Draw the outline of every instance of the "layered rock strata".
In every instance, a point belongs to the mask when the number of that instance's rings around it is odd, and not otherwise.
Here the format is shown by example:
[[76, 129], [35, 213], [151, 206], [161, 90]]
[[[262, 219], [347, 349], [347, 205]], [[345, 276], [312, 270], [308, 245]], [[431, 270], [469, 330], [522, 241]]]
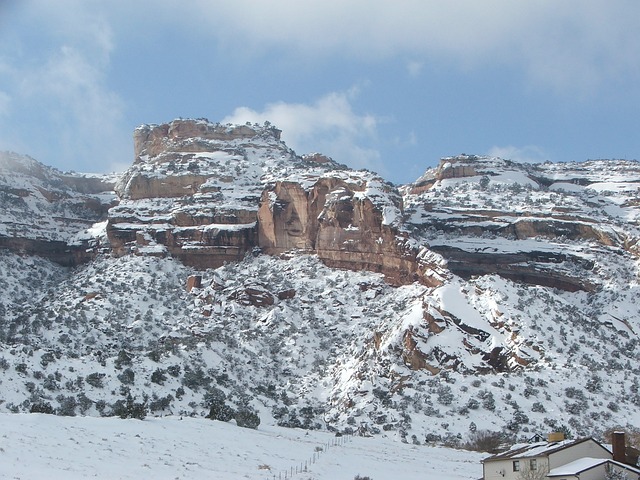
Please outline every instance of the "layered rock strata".
[[108, 209], [117, 202], [113, 190], [114, 181], [109, 176], [87, 175], [60, 172], [29, 157], [9, 152], [0, 152], [0, 246], [22, 254], [42, 256], [65, 266], [74, 266], [93, 258], [100, 247], [99, 241], [92, 232], [93, 225], [106, 220]]
[[141, 126], [134, 134], [135, 162], [116, 187], [122, 203], [109, 212], [108, 234], [114, 253], [122, 254], [132, 251], [165, 253], [181, 259], [184, 263], [201, 268], [218, 267], [226, 262], [238, 260], [255, 248], [273, 256], [295, 251], [317, 254], [326, 264], [335, 267], [384, 273], [393, 284], [404, 284], [423, 279], [427, 283], [438, 284], [438, 275], [423, 274], [431, 269], [428, 261], [418, 261], [419, 249], [412, 245], [406, 232], [401, 232], [402, 200], [397, 189], [370, 172], [352, 172], [319, 153], [299, 158], [280, 140], [280, 131], [268, 125], [225, 126], [200, 120], [178, 120], [169, 124]]

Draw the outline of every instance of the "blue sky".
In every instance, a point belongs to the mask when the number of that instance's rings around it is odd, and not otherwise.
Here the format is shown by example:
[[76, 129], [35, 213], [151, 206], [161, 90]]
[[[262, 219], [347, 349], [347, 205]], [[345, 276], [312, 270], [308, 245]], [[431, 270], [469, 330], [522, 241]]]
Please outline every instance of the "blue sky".
[[351, 167], [373, 169], [397, 184], [413, 181], [442, 157], [462, 153], [497, 155], [519, 161], [579, 161], [595, 158], [640, 158], [640, 3], [636, 0], [543, 0], [520, 2], [509, 0], [397, 0], [252, 0], [119, 1], [105, 0], [0, 0], [0, 150], [18, 151], [62, 170], [102, 172], [124, 170], [133, 160], [132, 131], [138, 124], [168, 122], [175, 118], [204, 118], [221, 122], [269, 121], [283, 130], [283, 139], [299, 153], [322, 152]]

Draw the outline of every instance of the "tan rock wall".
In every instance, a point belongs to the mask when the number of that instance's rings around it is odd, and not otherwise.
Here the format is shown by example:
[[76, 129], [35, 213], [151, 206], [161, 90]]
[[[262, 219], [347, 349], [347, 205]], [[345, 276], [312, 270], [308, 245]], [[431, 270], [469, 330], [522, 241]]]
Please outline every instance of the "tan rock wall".
[[272, 188], [264, 191], [258, 213], [258, 236], [260, 248], [267, 254], [279, 254], [294, 249], [313, 251], [326, 264], [332, 267], [354, 270], [365, 270], [383, 273], [392, 284], [407, 284], [420, 279], [418, 262], [414, 251], [406, 245], [404, 236], [394, 228], [382, 224], [382, 213], [368, 198], [356, 195], [361, 186], [351, 185], [339, 179], [328, 177], [319, 179], [313, 187], [306, 192], [299, 184], [290, 182], [279, 182]]
[[[164, 153], [175, 151], [209, 151], [210, 145], [207, 141], [227, 142], [243, 138], [248, 139], [254, 137], [264, 130], [263, 128], [244, 125], [238, 125], [230, 126], [211, 123], [203, 120], [176, 120], [167, 124], [155, 125], [147, 125], [137, 128], [134, 132], [134, 154], [137, 162], [141, 161], [142, 156], [147, 155], [152, 158]], [[276, 139], [280, 139], [280, 131], [274, 128], [268, 128], [268, 133]], [[199, 140], [206, 140], [200, 144]]]
[[134, 200], [148, 198], [166, 198], [181, 197], [187, 195], [192, 195], [197, 192], [200, 186], [205, 183], [208, 177], [203, 175], [190, 174], [170, 176], [148, 176], [137, 172], [126, 178], [115, 188], [120, 197]]

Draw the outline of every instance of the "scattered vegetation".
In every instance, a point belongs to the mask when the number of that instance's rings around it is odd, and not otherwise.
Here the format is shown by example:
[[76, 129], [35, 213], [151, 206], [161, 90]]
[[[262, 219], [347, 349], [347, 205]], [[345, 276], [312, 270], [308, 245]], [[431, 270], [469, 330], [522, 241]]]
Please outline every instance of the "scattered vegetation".
[[[389, 435], [416, 445], [433, 442], [491, 452], [508, 440], [520, 441], [562, 427], [576, 435], [600, 436], [609, 425], [621, 423], [640, 408], [640, 344], [630, 332], [638, 326], [638, 274], [635, 259], [622, 248], [571, 238], [568, 231], [560, 235], [527, 239], [542, 247], [561, 248], [552, 270], [582, 278], [596, 286], [589, 294], [523, 284], [492, 275], [449, 279], [447, 294], [456, 295], [456, 305], [446, 304], [443, 293], [417, 285], [390, 287], [378, 274], [327, 269], [314, 257], [301, 255], [290, 261], [253, 253], [241, 262], [205, 272], [203, 287], [195, 294], [187, 294], [183, 285], [191, 270], [168, 258], [129, 256], [117, 258], [100, 257], [90, 264], [70, 270], [39, 260], [0, 252], [0, 318], [0, 374], [8, 386], [0, 396], [0, 410], [70, 415], [113, 415], [131, 418], [170, 414], [201, 416], [254, 428], [261, 424], [256, 408], [283, 426]], [[438, 223], [441, 213], [467, 209], [510, 210], [525, 218], [529, 212], [561, 209], [563, 215], [606, 219], [615, 233], [627, 228], [605, 207], [610, 197], [602, 193], [559, 191], [532, 179], [509, 183], [485, 172], [473, 181], [446, 182], [407, 200], [406, 213], [412, 219], [430, 218], [412, 225], [417, 243], [435, 240], [441, 243], [473, 239], [480, 249], [516, 239], [497, 218], [479, 234], [478, 227], [456, 222]], [[267, 307], [244, 301], [248, 287], [266, 292], [276, 299], [281, 291], [290, 293]], [[240, 167], [232, 162], [224, 166], [225, 173], [243, 175], [249, 168], [245, 152], [237, 151]], [[24, 277], [13, 278], [5, 272], [26, 272]], [[327, 394], [326, 401], [315, 396], [319, 388]], [[194, 161], [191, 171], [204, 168]]]

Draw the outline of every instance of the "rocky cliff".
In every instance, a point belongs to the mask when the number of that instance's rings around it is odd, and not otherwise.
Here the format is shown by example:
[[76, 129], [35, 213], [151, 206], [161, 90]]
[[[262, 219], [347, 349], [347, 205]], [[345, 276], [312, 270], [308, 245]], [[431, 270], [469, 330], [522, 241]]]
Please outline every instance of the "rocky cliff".
[[116, 203], [116, 198], [112, 191], [115, 181], [112, 177], [101, 175], [84, 175], [60, 172], [44, 165], [29, 157], [9, 152], [0, 152], [0, 204], [2, 208], [0, 220], [0, 246], [23, 253], [43, 256], [64, 265], [76, 265], [93, 258], [98, 243], [92, 229], [93, 225], [106, 219], [108, 209]]
[[433, 281], [433, 276], [422, 274], [430, 267], [417, 261], [418, 250], [409, 242], [408, 235], [399, 228], [402, 217], [402, 200], [397, 189], [372, 173], [351, 171], [320, 155], [301, 157], [294, 154], [280, 139], [280, 132], [271, 126], [246, 125], [240, 126], [212, 124], [204, 120], [177, 120], [169, 124], [141, 126], [134, 133], [135, 160], [116, 188], [121, 200], [120, 205], [110, 211], [107, 231], [113, 250], [118, 254], [137, 251], [171, 254], [189, 265], [201, 268], [218, 267], [229, 261], [236, 261], [255, 248], [273, 255], [296, 251], [317, 254], [327, 265], [354, 270], [364, 269], [385, 274], [393, 284], [404, 284], [418, 280]]
[[640, 171], [637, 162], [617, 161], [595, 161], [578, 164], [516, 164], [506, 160], [463, 155], [444, 159], [414, 184], [403, 187], [407, 216], [407, 227], [447, 259], [450, 271], [466, 278], [494, 273], [516, 281], [573, 291], [594, 289], [586, 273], [594, 267], [594, 262], [584, 256], [585, 248], [624, 251], [633, 256], [637, 254], [636, 247], [638, 214], [635, 205], [640, 179]]
[[627, 420], [640, 412], [638, 265], [640, 167], [637, 162], [615, 161], [528, 165], [497, 158], [462, 155], [444, 159], [415, 182], [398, 188], [371, 172], [351, 170], [320, 154], [301, 156], [289, 149], [271, 125], [221, 125], [202, 120], [177, 120], [167, 124], [142, 126], [134, 132], [135, 150], [132, 166], [113, 183], [108, 177], [60, 173], [24, 156], [3, 154], [0, 165], [0, 267], [0, 410], [116, 415], [127, 396], [145, 401], [153, 414], [206, 415], [214, 405], [228, 410], [257, 408], [274, 423], [296, 427], [389, 432], [414, 443], [438, 440], [457, 445], [472, 427], [496, 430], [525, 439], [532, 433], [565, 423], [583, 435]]

